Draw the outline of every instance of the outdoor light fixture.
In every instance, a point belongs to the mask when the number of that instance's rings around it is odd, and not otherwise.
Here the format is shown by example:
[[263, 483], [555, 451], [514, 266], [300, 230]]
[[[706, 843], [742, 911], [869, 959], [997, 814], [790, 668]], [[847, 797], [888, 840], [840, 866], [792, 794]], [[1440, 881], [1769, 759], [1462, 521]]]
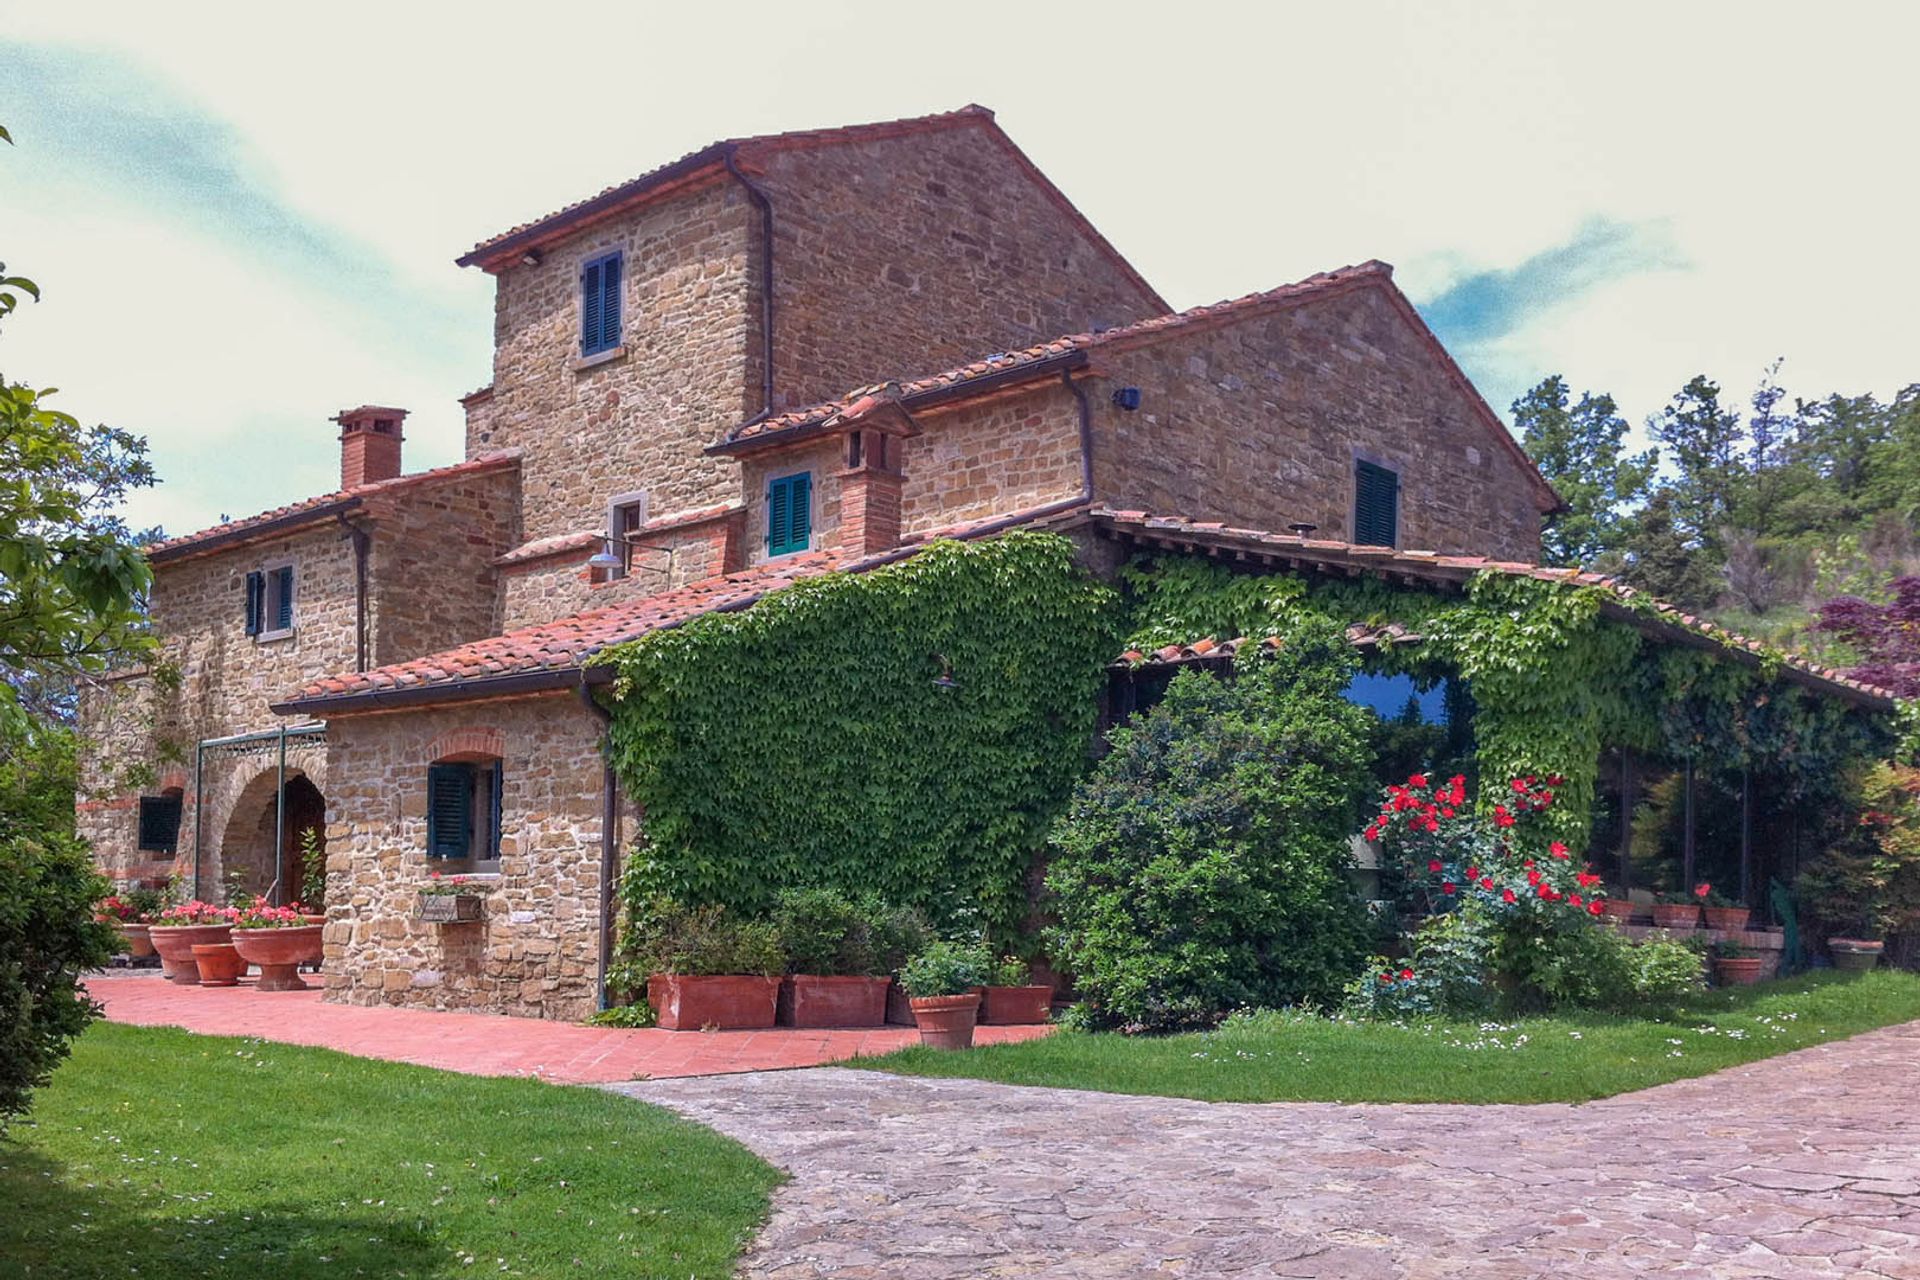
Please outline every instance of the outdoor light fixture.
[[538, 249], [529, 249], [522, 254], [521, 260], [524, 265], [531, 266], [538, 266], [543, 260], [543, 253]]
[[1124, 411], [1135, 411], [1140, 407], [1142, 400], [1142, 393], [1139, 387], [1128, 386], [1116, 389], [1112, 394], [1112, 403], [1118, 408]]
[[648, 545], [629, 538], [605, 533], [600, 549], [586, 561], [586, 567], [594, 571], [616, 572], [628, 567], [625, 560], [616, 548], [616, 544], [632, 548], [636, 550], [662, 553], [667, 557], [666, 571], [671, 574], [673, 564], [674, 548]]
[[940, 673], [932, 679], [932, 683], [935, 688], [949, 692], [960, 687], [958, 682], [953, 678], [952, 673], [951, 663], [944, 655], [934, 654], [933, 658], [940, 664]]
[[603, 542], [600, 550], [588, 559], [587, 565], [590, 569], [611, 571], [622, 568], [624, 564], [623, 559], [615, 552], [611, 539]]
[[1317, 528], [1317, 524], [1302, 522], [1288, 524], [1288, 529], [1297, 536], [1304, 539], [1313, 533]]

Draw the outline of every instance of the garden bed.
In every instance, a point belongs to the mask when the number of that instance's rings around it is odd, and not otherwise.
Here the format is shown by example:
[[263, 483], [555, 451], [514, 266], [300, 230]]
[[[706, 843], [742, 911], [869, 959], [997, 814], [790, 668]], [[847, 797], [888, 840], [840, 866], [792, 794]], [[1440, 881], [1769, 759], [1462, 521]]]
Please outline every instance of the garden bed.
[[1685, 1002], [1670, 1019], [1646, 1019], [1587, 1014], [1481, 1022], [1356, 1023], [1303, 1014], [1263, 1014], [1233, 1022], [1216, 1032], [1160, 1037], [1059, 1033], [1044, 1040], [948, 1053], [915, 1048], [850, 1064], [914, 1075], [976, 1078], [1006, 1083], [1239, 1102], [1276, 1101], [1513, 1103], [1586, 1101], [1706, 1073], [1920, 1017], [1920, 974], [1878, 970], [1851, 978], [1830, 973], [1701, 994]]

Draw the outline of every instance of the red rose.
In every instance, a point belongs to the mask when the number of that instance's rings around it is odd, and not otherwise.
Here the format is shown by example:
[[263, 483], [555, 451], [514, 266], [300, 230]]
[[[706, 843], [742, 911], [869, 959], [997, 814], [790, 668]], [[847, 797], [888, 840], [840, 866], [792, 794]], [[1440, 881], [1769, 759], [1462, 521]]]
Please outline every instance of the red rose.
[[1442, 884], [1443, 893], [1447, 895], [1452, 895], [1456, 893], [1456, 886], [1453, 882], [1447, 881]]
[[1711, 885], [1703, 882], [1695, 887], [1693, 891], [1695, 896], [1704, 899], [1711, 891]]
[[1393, 979], [1391, 972], [1383, 972], [1379, 977], [1379, 981], [1382, 983], [1391, 983]]
[[1428, 779], [1422, 774], [1415, 774], [1408, 777], [1407, 786], [1410, 788], [1425, 789], [1428, 785]]
[[1437, 860], [1430, 860], [1428, 864], [1428, 872], [1438, 874], [1443, 868], [1443, 864]]
[[1512, 791], [1517, 794], [1524, 794], [1527, 789], [1527, 782], [1521, 779], [1513, 779], [1510, 784]]
[[1528, 872], [1527, 878], [1529, 883], [1533, 885], [1541, 885], [1543, 877], [1541, 872], [1537, 870], [1533, 870]]
[[1570, 856], [1568, 849], [1562, 842], [1555, 841], [1550, 844], [1550, 851], [1553, 856], [1557, 858], [1566, 859]]
[[1496, 805], [1493, 812], [1496, 824], [1502, 828], [1514, 826], [1514, 818], [1504, 805]]
[[1515, 892], [1511, 889], [1507, 889], [1503, 891], [1503, 900], [1507, 903], [1514, 903], [1517, 899]]
[[1597, 916], [1602, 914], [1602, 904], [1598, 901], [1593, 901], [1588, 904], [1588, 910], [1591, 915]]
[[1456, 816], [1456, 811], [1453, 807], [1449, 806], [1442, 809], [1442, 815], [1446, 818], [1451, 819]]
[[1414, 978], [1415, 974], [1413, 970], [1409, 968], [1403, 968], [1399, 973], [1400, 978], [1409, 980]]
[[1478, 868], [1470, 866], [1466, 870], [1466, 878], [1470, 881], [1476, 881], [1480, 878]]
[[1578, 907], [1582, 905], [1582, 899], [1580, 894], [1576, 893], [1569, 893], [1566, 899], [1571, 906]]
[[1482, 888], [1491, 891], [1495, 886], [1495, 881], [1490, 877], [1485, 877], [1479, 882]]

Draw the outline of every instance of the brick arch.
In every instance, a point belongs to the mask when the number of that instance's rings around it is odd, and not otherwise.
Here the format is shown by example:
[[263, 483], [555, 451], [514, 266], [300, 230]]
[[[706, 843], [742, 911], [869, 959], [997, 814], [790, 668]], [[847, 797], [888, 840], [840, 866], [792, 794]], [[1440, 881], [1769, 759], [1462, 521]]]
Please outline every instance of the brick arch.
[[187, 773], [182, 769], [171, 769], [159, 775], [157, 782], [157, 786], [160, 791], [175, 790], [185, 791], [187, 786]]
[[426, 750], [426, 762], [431, 762], [460, 757], [500, 758], [504, 756], [504, 735], [499, 728], [488, 726], [470, 726], [446, 732], [428, 743]]

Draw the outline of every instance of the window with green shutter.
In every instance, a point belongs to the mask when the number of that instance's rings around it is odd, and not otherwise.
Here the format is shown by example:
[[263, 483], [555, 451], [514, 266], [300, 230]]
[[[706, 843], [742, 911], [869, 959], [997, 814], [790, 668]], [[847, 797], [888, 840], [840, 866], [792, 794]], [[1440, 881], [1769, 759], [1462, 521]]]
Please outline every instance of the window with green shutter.
[[767, 494], [767, 542], [769, 555], [776, 556], [807, 550], [811, 539], [811, 472], [804, 472], [774, 479], [770, 482]]
[[620, 343], [622, 256], [618, 251], [588, 261], [581, 270], [581, 355], [588, 356], [611, 350]]
[[247, 573], [245, 581], [245, 631], [248, 636], [257, 636], [264, 630], [265, 598], [265, 574], [256, 571]]
[[503, 762], [497, 759], [480, 762], [440, 762], [429, 765], [427, 807], [427, 856], [440, 862], [459, 861], [463, 870], [488, 872], [498, 870], [502, 832]]
[[1362, 545], [1397, 546], [1397, 525], [1399, 490], [1398, 474], [1392, 470], [1366, 461], [1357, 461], [1355, 465], [1355, 498], [1352, 542]]

